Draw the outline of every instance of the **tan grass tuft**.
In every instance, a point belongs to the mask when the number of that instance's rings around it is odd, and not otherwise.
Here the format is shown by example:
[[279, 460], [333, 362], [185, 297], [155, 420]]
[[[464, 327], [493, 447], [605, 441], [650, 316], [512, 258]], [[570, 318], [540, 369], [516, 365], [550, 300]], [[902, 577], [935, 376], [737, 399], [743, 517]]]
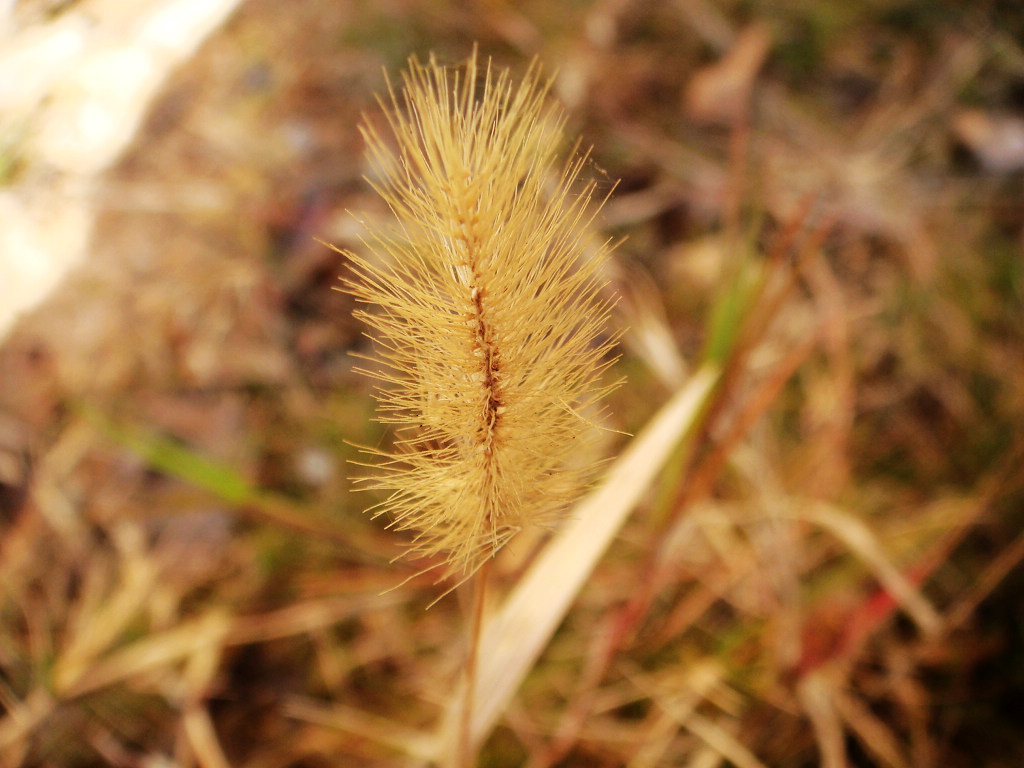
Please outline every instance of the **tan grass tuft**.
[[584, 258], [594, 185], [577, 181], [586, 156], [577, 156], [558, 168], [557, 158], [564, 118], [544, 102], [550, 84], [542, 82], [535, 63], [517, 88], [506, 73], [478, 67], [475, 52], [464, 68], [453, 70], [411, 59], [401, 102], [389, 84], [390, 104], [382, 104], [398, 145], [393, 151], [372, 126], [363, 127], [369, 155], [382, 176], [374, 186], [394, 213], [397, 225], [389, 231], [373, 227], [364, 242], [368, 257], [347, 253], [352, 273], [344, 287], [369, 308], [354, 313], [372, 329], [376, 366], [362, 371], [382, 383], [376, 392], [379, 421], [394, 427], [394, 446], [389, 450], [367, 449], [375, 455], [374, 470], [363, 486], [391, 493], [374, 511], [391, 515], [395, 528], [416, 530], [409, 553], [444, 558], [446, 574], [465, 579], [526, 525], [550, 526], [590, 477], [594, 461], [580, 460], [593, 437], [593, 424], [584, 416], [607, 389], [600, 381], [614, 341], [601, 334], [610, 309], [596, 277], [607, 248], [597, 248], [597, 257]]

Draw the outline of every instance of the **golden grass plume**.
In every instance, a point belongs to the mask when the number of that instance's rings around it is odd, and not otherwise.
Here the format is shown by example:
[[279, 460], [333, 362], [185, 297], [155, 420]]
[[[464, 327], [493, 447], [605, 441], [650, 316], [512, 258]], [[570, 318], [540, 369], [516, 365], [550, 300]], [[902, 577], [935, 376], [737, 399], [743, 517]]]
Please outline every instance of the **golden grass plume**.
[[526, 525], [550, 526], [590, 477], [595, 462], [583, 459], [595, 431], [586, 414], [608, 389], [601, 381], [615, 339], [603, 334], [611, 303], [600, 296], [599, 271], [607, 246], [589, 248], [588, 227], [598, 206], [590, 206], [595, 184], [578, 180], [587, 156], [577, 154], [562, 166], [557, 157], [565, 118], [545, 100], [551, 82], [543, 82], [535, 62], [517, 88], [507, 72], [478, 66], [476, 51], [463, 68], [447, 69], [431, 58], [426, 66], [411, 58], [401, 101], [389, 83], [390, 104], [381, 101], [395, 139], [396, 150], [368, 123], [362, 127], [370, 158], [381, 176], [372, 184], [395, 215], [395, 227], [371, 227], [364, 239], [366, 258], [346, 251], [351, 271], [344, 288], [366, 306], [353, 313], [370, 327], [375, 349], [371, 369], [359, 369], [377, 380], [378, 419], [396, 431], [391, 450], [368, 449], [376, 458], [363, 487], [390, 493], [374, 512], [390, 514], [395, 528], [416, 530], [409, 554], [442, 558], [447, 574], [464, 580]]

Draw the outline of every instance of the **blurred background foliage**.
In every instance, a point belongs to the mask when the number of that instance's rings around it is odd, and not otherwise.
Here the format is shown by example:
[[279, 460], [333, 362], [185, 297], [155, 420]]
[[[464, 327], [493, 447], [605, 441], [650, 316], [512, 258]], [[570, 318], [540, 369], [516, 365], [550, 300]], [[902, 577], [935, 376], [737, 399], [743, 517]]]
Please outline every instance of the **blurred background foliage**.
[[[402, 547], [346, 480], [355, 444], [385, 440], [348, 352], [365, 347], [346, 296], [334, 290], [343, 260], [316, 239], [358, 249], [359, 215], [387, 216], [368, 186], [357, 121], [381, 119], [375, 98], [414, 55], [461, 63], [476, 42], [483, 54], [519, 73], [538, 55], [604, 189], [620, 180], [599, 222], [619, 244], [608, 280], [621, 297], [616, 322], [626, 329], [610, 427], [634, 434], [704, 358], [725, 366], [714, 401], [602, 562], [481, 753], [481, 766], [1011, 766], [1024, 760], [1018, 705], [1024, 694], [1024, 419], [1024, 12], [1017, 2], [609, 0], [534, 1], [247, 0], [167, 84], [126, 154], [93, 191], [100, 214], [86, 261], [43, 306], [22, 317], [0, 350], [0, 766], [416, 766], [461, 664], [461, 595], [424, 609], [440, 592], [418, 563], [390, 562]], [[540, 543], [525, 533], [496, 563], [495, 600], [522, 574]], [[89, 3], [21, 3], [17, 11], [45, 22]], [[14, 142], [4, 146], [0, 185], [25, 172]], [[614, 434], [611, 455], [630, 442]]]

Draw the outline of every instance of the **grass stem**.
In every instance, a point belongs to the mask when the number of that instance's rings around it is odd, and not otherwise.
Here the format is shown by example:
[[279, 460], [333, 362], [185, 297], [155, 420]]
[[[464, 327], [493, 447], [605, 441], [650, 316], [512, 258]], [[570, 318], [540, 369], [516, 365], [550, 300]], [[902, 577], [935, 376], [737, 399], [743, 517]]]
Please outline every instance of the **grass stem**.
[[473, 577], [473, 594], [470, 621], [468, 649], [465, 670], [465, 683], [461, 709], [456, 764], [460, 768], [471, 768], [475, 763], [475, 742], [472, 731], [473, 712], [477, 673], [477, 662], [486, 593], [486, 586], [491, 560], [487, 559]]

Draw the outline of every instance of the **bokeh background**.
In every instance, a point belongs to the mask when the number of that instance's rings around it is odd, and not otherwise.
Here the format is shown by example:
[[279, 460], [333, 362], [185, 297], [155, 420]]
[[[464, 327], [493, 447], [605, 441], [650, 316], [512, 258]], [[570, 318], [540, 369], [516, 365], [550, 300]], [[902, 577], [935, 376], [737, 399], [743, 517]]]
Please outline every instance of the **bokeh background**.
[[[113, 124], [124, 140], [109, 157], [85, 152], [74, 120], [40, 122], [74, 94], [54, 87], [19, 112], [0, 99], [0, 213], [37, 228], [23, 238], [6, 222], [0, 275], [10, 307], [33, 269], [57, 288], [12, 319], [0, 344], [0, 766], [238, 767], [421, 766], [464, 654], [460, 593], [424, 610], [444, 588], [397, 556], [402, 540], [362, 512], [373, 500], [349, 491], [350, 446], [386, 440], [349, 352], [366, 347], [346, 296], [334, 290], [345, 260], [318, 240], [359, 249], [360, 217], [387, 216], [367, 184], [359, 120], [381, 121], [376, 98], [414, 55], [459, 64], [473, 49], [520, 74], [538, 56], [582, 146], [594, 148], [586, 172], [612, 197], [596, 221], [618, 244], [608, 276], [624, 338], [615, 371], [627, 381], [611, 398], [608, 453], [614, 457], [703, 362], [725, 370], [711, 401], [597, 568], [481, 751], [480, 766], [1013, 766], [1024, 760], [1024, 588], [1024, 13], [1017, 2], [689, 0], [375, 0], [243, 0], [201, 29], [183, 24], [157, 2], [6, 2], [2, 46], [23, 52], [62, 24], [118, 46], [160, 30], [184, 29], [178, 54]], [[493, 603], [523, 575], [544, 537], [526, 533], [494, 565]], [[73, 73], [79, 86], [123, 93], [118, 76], [138, 74], [136, 58]], [[43, 47], [4, 72], [0, 96], [28, 87], [57, 49]]]

